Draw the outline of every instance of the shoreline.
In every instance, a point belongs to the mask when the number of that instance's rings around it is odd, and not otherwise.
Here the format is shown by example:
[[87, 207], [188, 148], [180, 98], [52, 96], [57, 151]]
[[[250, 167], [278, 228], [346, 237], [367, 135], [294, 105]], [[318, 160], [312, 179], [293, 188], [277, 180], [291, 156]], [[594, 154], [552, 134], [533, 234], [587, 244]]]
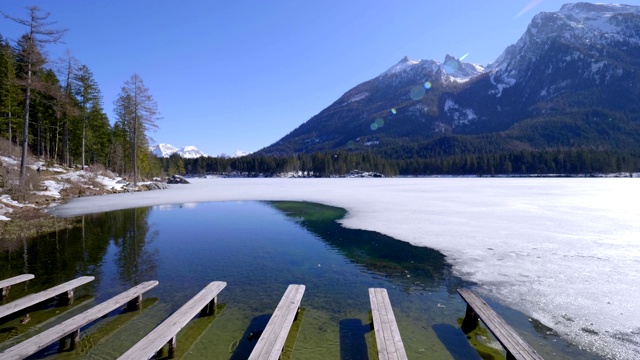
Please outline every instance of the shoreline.
[[375, 231], [415, 245], [429, 247], [444, 253], [458, 276], [478, 284], [477, 288], [482, 294], [537, 319], [575, 344], [605, 356], [622, 357], [640, 350], [631, 344], [638, 335], [635, 328], [640, 328], [640, 320], [619, 288], [637, 288], [640, 276], [630, 269], [640, 260], [640, 253], [633, 251], [639, 228], [640, 209], [634, 207], [640, 200], [636, 181], [617, 178], [461, 178], [303, 179], [261, 178], [257, 179], [235, 178], [191, 179], [189, 185], [170, 185], [167, 190], [128, 193], [76, 198], [47, 210], [51, 215], [64, 218], [119, 209], [170, 204], [192, 204], [214, 201], [301, 201], [314, 202], [346, 209], [348, 215], [339, 223], [348, 228]]

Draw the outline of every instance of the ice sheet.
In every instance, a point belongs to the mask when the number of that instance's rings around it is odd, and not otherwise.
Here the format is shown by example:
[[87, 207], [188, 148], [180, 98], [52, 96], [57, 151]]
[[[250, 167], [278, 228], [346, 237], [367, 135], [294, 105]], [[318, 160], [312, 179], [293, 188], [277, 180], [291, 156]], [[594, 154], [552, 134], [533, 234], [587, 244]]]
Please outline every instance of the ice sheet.
[[349, 211], [342, 223], [347, 227], [376, 231], [413, 244], [438, 249], [447, 255], [458, 275], [478, 283], [478, 290], [539, 320], [580, 345], [612, 358], [640, 358], [640, 352], [640, 256], [640, 179], [586, 178], [554, 179], [476, 178], [432, 178], [396, 179], [190, 179], [191, 185], [171, 185], [168, 190], [79, 198], [53, 210], [58, 216], [69, 216], [118, 209], [153, 205], [232, 200], [286, 200], [309, 201], [342, 207]]

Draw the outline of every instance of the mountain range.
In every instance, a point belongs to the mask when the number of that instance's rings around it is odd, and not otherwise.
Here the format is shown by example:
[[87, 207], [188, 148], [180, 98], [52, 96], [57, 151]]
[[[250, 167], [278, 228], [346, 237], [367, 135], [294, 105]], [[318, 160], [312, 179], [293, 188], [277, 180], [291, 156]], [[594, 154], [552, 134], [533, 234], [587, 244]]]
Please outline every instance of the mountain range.
[[[180, 148], [174, 146], [169, 144], [157, 144], [159, 145], [150, 146], [149, 149], [156, 157], [163, 158], [169, 158], [172, 154], [178, 154], [182, 158], [189, 159], [193, 159], [201, 157], [205, 157], [209, 156], [198, 149], [194, 146], [187, 146]], [[217, 157], [226, 158], [233, 158], [245, 156], [251, 153], [238, 150], [234, 154], [230, 155], [222, 153]]]
[[157, 157], [163, 158], [167, 158], [174, 154], [178, 154], [180, 157], [185, 158], [191, 159], [200, 157], [204, 157], [208, 156], [199, 150], [194, 146], [186, 146], [181, 148], [177, 148], [169, 144], [159, 144], [154, 146], [150, 146], [149, 150]]
[[443, 61], [403, 59], [375, 78], [355, 86], [326, 108], [275, 143], [259, 151], [263, 155], [284, 155], [341, 150], [372, 150], [383, 154], [402, 157], [509, 151], [583, 148], [640, 152], [640, 28], [640, 6], [576, 3], [563, 5], [558, 12], [544, 12], [536, 15], [517, 43], [506, 48], [496, 61], [486, 66], [474, 65], [448, 55]]

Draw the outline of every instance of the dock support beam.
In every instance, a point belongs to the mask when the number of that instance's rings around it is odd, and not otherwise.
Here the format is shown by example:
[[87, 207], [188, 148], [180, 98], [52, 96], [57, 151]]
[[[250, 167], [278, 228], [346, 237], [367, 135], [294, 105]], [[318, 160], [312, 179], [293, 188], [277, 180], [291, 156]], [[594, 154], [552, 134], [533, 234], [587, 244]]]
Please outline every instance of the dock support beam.
[[139, 295], [135, 297], [127, 303], [126, 307], [126, 311], [136, 311], [141, 309], [142, 303], [142, 294], [139, 294]]
[[7, 287], [3, 287], [0, 294], [0, 300], [4, 299], [8, 294], [11, 286], [5, 286]]
[[168, 343], [168, 357], [169, 359], [173, 359], [175, 357], [176, 347], [176, 336], [173, 336]]
[[58, 296], [58, 306], [68, 306], [72, 304], [74, 299], [74, 289], [71, 289], [63, 293]]
[[479, 317], [470, 305], [467, 304], [465, 317], [461, 326], [462, 331], [466, 334], [467, 334], [476, 329], [479, 323]]
[[63, 352], [67, 347], [67, 340], [69, 343], [69, 351], [71, 351], [75, 350], [77, 344], [80, 340], [80, 329], [77, 329], [71, 333], [66, 336], [62, 337], [59, 341], [58, 353], [59, 352]]
[[202, 309], [200, 313], [200, 316], [205, 316], [214, 315], [216, 310], [217, 299], [217, 295], [208, 303]]

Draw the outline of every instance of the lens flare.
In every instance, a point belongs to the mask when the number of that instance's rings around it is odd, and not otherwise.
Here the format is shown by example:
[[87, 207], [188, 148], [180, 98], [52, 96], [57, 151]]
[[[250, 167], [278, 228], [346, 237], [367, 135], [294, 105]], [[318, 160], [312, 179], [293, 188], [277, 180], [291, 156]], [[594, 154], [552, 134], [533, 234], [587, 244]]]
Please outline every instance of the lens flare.
[[421, 99], [425, 94], [426, 92], [424, 87], [422, 86], [416, 86], [411, 89], [410, 94], [411, 99], [416, 101]]
[[530, 11], [536, 7], [541, 3], [544, 1], [542, 0], [532, 0], [517, 14], [514, 17], [514, 19], [516, 19]]
[[461, 58], [460, 56], [459, 60], [462, 61], [471, 54], [469, 53], [464, 54]]
[[427, 80], [424, 84], [424, 88], [427, 90], [428, 90], [432, 87], [432, 83], [428, 81]]
[[450, 60], [444, 63], [444, 69], [447, 74], [451, 74], [455, 73], [458, 69], [459, 65], [456, 61], [452, 60]]
[[393, 115], [397, 114], [397, 112], [395, 108], [393, 108], [392, 107], [391, 112]]
[[384, 120], [381, 118], [376, 118], [374, 122], [370, 125], [371, 130], [374, 131], [384, 126]]

